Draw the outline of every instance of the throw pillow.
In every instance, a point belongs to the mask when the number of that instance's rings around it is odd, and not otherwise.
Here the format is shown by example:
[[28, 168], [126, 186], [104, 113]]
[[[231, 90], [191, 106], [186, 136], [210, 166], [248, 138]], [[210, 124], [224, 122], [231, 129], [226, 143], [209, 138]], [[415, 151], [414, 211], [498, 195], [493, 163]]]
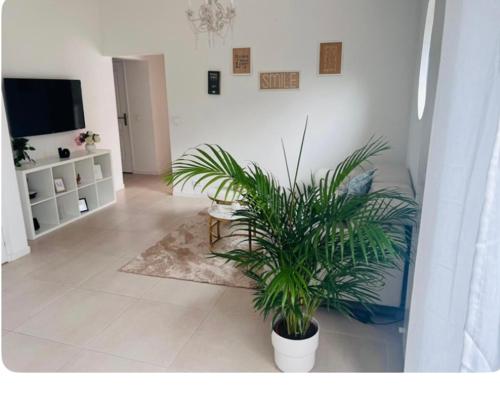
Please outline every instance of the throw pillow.
[[370, 169], [356, 176], [349, 180], [345, 186], [339, 192], [340, 195], [357, 196], [367, 194], [371, 188], [374, 176], [376, 169]]

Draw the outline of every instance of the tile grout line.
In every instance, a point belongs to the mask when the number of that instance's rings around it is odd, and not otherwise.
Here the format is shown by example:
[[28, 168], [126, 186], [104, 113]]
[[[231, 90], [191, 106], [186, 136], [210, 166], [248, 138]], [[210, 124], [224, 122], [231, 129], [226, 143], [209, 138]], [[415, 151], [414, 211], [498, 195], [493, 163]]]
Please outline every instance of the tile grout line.
[[338, 331], [327, 329], [321, 328], [321, 331], [326, 333], [333, 334], [350, 337], [351, 338], [362, 339], [371, 341], [384, 346], [388, 344], [388, 341], [384, 338], [377, 338], [370, 336], [365, 336], [357, 334], [349, 333]]
[[[66, 289], [53, 299], [45, 304], [38, 310], [32, 314], [31, 314], [13, 329], [11, 329], [11, 332], [14, 332], [22, 334], [24, 333], [18, 331], [17, 330], [30, 320], [35, 317], [39, 315], [41, 313], [51, 305], [60, 299], [68, 293], [72, 291], [77, 289], [77, 288], [64, 284], [60, 283], [56, 283], [58, 284], [67, 287]], [[50, 284], [54, 284], [54, 282], [52, 282], [42, 281], [42, 282]], [[3, 319], [2, 322], [3, 324]]]
[[57, 370], [58, 372], [68, 364], [73, 361], [83, 353], [87, 351], [98, 353], [118, 358], [125, 360], [139, 363], [152, 366], [164, 368], [166, 367], [163, 365], [150, 362], [146, 362], [139, 360], [118, 355], [99, 350], [96, 350], [79, 345], [70, 344], [30, 334], [12, 331], [9, 331], [9, 334], [15, 334], [53, 343], [56, 344], [72, 348], [78, 351], [77, 355], [71, 360], [67, 362]]
[[[146, 365], [148, 366], [157, 367], [165, 369], [165, 365], [158, 364], [151, 362], [147, 362], [140, 360], [138, 360], [107, 352], [100, 350], [96, 350], [88, 348], [82, 347], [77, 347], [80, 351], [73, 360], [69, 360], [62, 366], [56, 372], [66, 372], [61, 370], [68, 365], [73, 361], [86, 352], [91, 352], [101, 354], [128, 361]], [[145, 371], [133, 371], [130, 373], [152, 373]], [[91, 373], [94, 371], [84, 371]], [[72, 371], [67, 371], [70, 373]], [[106, 373], [111, 373], [110, 371]], [[168, 371], [163, 371], [166, 372]]]
[[[23, 332], [18, 330], [25, 324], [30, 320], [43, 311], [40, 311], [35, 314], [31, 316], [14, 330], [11, 331], [19, 334], [26, 335], [59, 343], [75, 347], [81, 347], [87, 343], [88, 341], [84, 344], [80, 345], [75, 345], [75, 344], [56, 341], [54, 339], [35, 335]], [[120, 295], [113, 294], [97, 291], [93, 291], [85, 289], [77, 288], [70, 288], [62, 294], [55, 300], [52, 301], [48, 304], [52, 304], [68, 292], [77, 290], [92, 293], [100, 293], [110, 295], [118, 296]], [[131, 297], [125, 296], [121, 296], [119, 297], [127, 298], [131, 299], [130, 304], [124, 309], [126, 310], [135, 302], [139, 301], [139, 299]], [[50, 305], [46, 305], [43, 309], [45, 309]], [[118, 315], [120, 316], [126, 311], [124, 311]], [[105, 328], [109, 327], [107, 324]], [[102, 332], [100, 330], [99, 334]], [[90, 340], [94, 338], [93, 336]]]
[[[78, 351], [73, 360], [81, 354], [84, 349], [83, 349], [79, 346], [74, 345], [61, 342], [55, 340], [42, 337], [30, 334], [14, 331], [10, 332], [18, 335], [25, 336], [39, 340], [46, 341], [51, 343], [60, 345], [72, 348]], [[59, 372], [62, 367], [61, 367], [51, 372]], [[64, 366], [72, 360], [69, 360], [62, 365]], [[29, 372], [27, 371], [18, 371], [22, 373], [25, 372]], [[52, 371], [47, 371], [50, 372]]]
[[[36, 316], [44, 310], [50, 305], [61, 298], [64, 295], [73, 290], [79, 290], [92, 291], [121, 296], [132, 298], [138, 298], [136, 297], [115, 293], [89, 289], [82, 287], [82, 284], [89, 280], [95, 276], [103, 273], [103, 272], [109, 268], [103, 268], [103, 269], [82, 280], [76, 283], [68, 283], [61, 281], [42, 279], [32, 277], [28, 278], [31, 280], [40, 282], [48, 284], [56, 284], [62, 286], [67, 287], [67, 289], [46, 304], [43, 305], [39, 310], [32, 314], [21, 323], [14, 328], [16, 329], [20, 327], [32, 318]], [[24, 278], [31, 274], [28, 274], [22, 277]], [[2, 297], [3, 295], [3, 285], [2, 287]], [[83, 255], [84, 252], [80, 253]], [[65, 263], [61, 263], [60, 265]]]
[[70, 363], [75, 361], [76, 360], [83, 354], [84, 354], [85, 350], [78, 347], [78, 351], [74, 358], [71, 359], [64, 363], [63, 364], [62, 366], [56, 369], [56, 372], [63, 372], [60, 370]]
[[226, 291], [226, 289], [223, 290], [219, 296], [205, 316], [200, 322], [197, 327], [193, 330], [192, 334], [186, 340], [184, 343], [175, 354], [172, 359], [172, 360], [169, 364], [164, 367], [167, 368], [167, 369], [171, 367], [174, 363], [179, 355], [182, 351], [187, 345], [198, 331], [203, 324], [214, 310], [216, 308], [217, 304], [220, 300]]
[[129, 310], [133, 305], [138, 303], [139, 301], [138, 299], [130, 297], [127, 297], [132, 299], [132, 300], [124, 309], [121, 313], [117, 314], [117, 316], [113, 319], [94, 335], [86, 341], [81, 345], [84, 348], [88, 350], [93, 350], [87, 347], [90, 342], [95, 339], [100, 335], [115, 322]]
[[[83, 287], [84, 283], [82, 283], [78, 288], [82, 290], [90, 291], [107, 294], [111, 295], [127, 297], [132, 298], [138, 300], [148, 300], [143, 298], [144, 294], [149, 291], [155, 286], [158, 284], [154, 283], [150, 287], [143, 291], [142, 291], [140, 295], [132, 295], [115, 292], [106, 290], [89, 288], [87, 287]], [[121, 271], [117, 271], [115, 272], [119, 272]], [[89, 280], [91, 279], [93, 278], [89, 278]]]
[[[84, 343], [81, 347], [82, 349], [101, 353], [122, 358], [130, 361], [134, 361], [161, 367], [167, 369], [171, 364], [170, 362], [168, 365], [162, 364], [158, 364], [150, 362], [145, 362], [142, 360], [137, 360], [132, 358], [128, 358], [110, 353], [100, 350], [96, 350], [88, 346], [91, 341], [95, 339], [99, 336], [108, 328], [114, 323], [131, 308], [136, 304], [143, 302], [147, 302], [161, 304], [166, 304], [187, 309], [196, 309], [201, 310], [198, 308], [190, 307], [183, 305], [175, 304], [168, 302], [164, 301], [160, 301], [150, 300], [139, 298], [134, 298], [134, 301], [127, 306], [124, 311], [117, 316], [114, 320], [104, 327], [101, 331]], [[200, 325], [205, 321], [209, 314], [215, 307], [215, 305], [224, 292], [222, 292], [217, 299], [212, 308], [208, 311], [206, 315], [200, 322], [198, 326], [194, 329], [193, 334], [189, 337], [181, 348], [181, 350], [184, 346], [191, 338], [197, 330]], [[175, 360], [176, 356], [181, 351], [179, 350], [174, 356], [172, 360]]]
[[[175, 303], [170, 301], [165, 301], [161, 300], [144, 298], [144, 293], [140, 296], [134, 296], [102, 290], [98, 290], [85, 288], [76, 288], [73, 290], [82, 290], [87, 292], [91, 292], [128, 298], [132, 299], [137, 302], [147, 302], [152, 303], [163, 304], [178, 307], [185, 309], [195, 309], [199, 311], [203, 311], [203, 309], [196, 307], [184, 305], [179, 303]], [[144, 292], [145, 293], [153, 288], [153, 286]], [[155, 283], [154, 286], [161, 284], [159, 283]]]
[[[32, 276], [35, 272], [49, 267], [37, 267], [32, 270], [24, 274], [23, 274], [12, 282], [18, 282], [24, 280], [28, 278], [32, 280], [36, 280], [44, 282], [53, 283], [61, 283], [57, 282], [40, 279]], [[82, 251], [75, 253], [75, 255], [70, 257], [73, 259], [80, 257], [86, 250], [82, 250]], [[52, 245], [62, 249], [62, 253], [71, 252], [71, 250], [67, 249], [58, 245]], [[45, 264], [50, 265], [51, 263], [42, 259], [42, 263], [40, 264]], [[65, 262], [61, 262], [54, 265], [57, 267], [61, 266]], [[4, 278], [3, 277], [3, 266], [2, 269], [2, 273], [1, 278], [3, 283]], [[14, 265], [17, 263], [12, 262], [8, 262], [5, 264], [10, 264]], [[35, 252], [31, 252], [28, 256], [37, 254]], [[17, 264], [25, 264], [21, 262]], [[34, 246], [28, 245], [32, 248]], [[3, 291], [3, 284], [2, 286], [2, 293]]]
[[[51, 283], [55, 283], [73, 287], [78, 288], [80, 284], [89, 279], [94, 275], [94, 274], [78, 282], [74, 283], [66, 283], [61, 280], [56, 280], [40, 279], [32, 275], [36, 272], [34, 271], [28, 274], [32, 280], [36, 280]], [[72, 261], [74, 261], [89, 252], [84, 250], [82, 252], [78, 253], [74, 256], [72, 256]], [[58, 264], [53, 268], [60, 268], [66, 265], [68, 262], [62, 262]], [[49, 267], [41, 267], [35, 271], [40, 271]], [[101, 253], [91, 252], [97, 255]], [[104, 271], [104, 269], [96, 273], [100, 273]], [[103, 256], [110, 257], [103, 254], [101, 255]], [[111, 256], [114, 257], [116, 256]]]

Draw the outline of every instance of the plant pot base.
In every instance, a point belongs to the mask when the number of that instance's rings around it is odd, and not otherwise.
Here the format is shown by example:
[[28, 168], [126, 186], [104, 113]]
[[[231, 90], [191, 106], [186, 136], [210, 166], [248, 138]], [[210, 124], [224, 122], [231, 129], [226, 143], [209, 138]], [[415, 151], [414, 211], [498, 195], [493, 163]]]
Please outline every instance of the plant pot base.
[[275, 349], [274, 353], [274, 357], [276, 366], [283, 372], [310, 372], [313, 368], [315, 364], [315, 352], [307, 356], [300, 358], [294, 358], [278, 352]]
[[272, 334], [272, 342], [274, 349], [274, 353], [275, 363], [280, 370], [284, 372], [309, 372], [314, 368], [316, 352], [319, 341], [319, 323], [313, 318], [313, 323], [317, 328], [316, 333], [309, 338], [297, 340], [293, 339], [288, 339], [281, 336], [273, 329]]

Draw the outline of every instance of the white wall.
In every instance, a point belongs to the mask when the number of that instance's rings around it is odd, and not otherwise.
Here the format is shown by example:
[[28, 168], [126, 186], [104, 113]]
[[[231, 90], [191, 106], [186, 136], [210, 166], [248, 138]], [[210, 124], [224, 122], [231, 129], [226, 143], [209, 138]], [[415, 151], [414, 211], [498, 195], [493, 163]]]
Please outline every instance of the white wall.
[[446, 2], [441, 58], [433, 119], [424, 195], [407, 341], [405, 363], [405, 371], [460, 371], [472, 267], [482, 207], [485, 196], [485, 183], [500, 116], [500, 3], [488, 0], [455, 0]]
[[[111, 58], [102, 56], [99, 47], [101, 36], [100, 13], [95, 0], [7, 0], [4, 5], [2, 15], [2, 77], [59, 78], [81, 79], [82, 83], [82, 90], [86, 124], [86, 129], [98, 132], [103, 137], [99, 147], [111, 149], [113, 156], [113, 167], [115, 179], [115, 188], [119, 189], [123, 186], [112, 65]], [[37, 149], [32, 156], [37, 157], [57, 156], [57, 147], [62, 146], [74, 150], [78, 149], [73, 140], [78, 131], [45, 136], [31, 137], [30, 142]]]
[[[208, 49], [205, 35], [200, 36], [198, 49], [195, 48], [195, 38], [185, 16], [186, 0], [146, 0], [139, 2], [132, 0], [107, 0], [102, 2], [103, 34], [103, 52], [114, 56], [159, 53], [165, 54], [172, 151], [173, 160], [187, 149], [204, 142], [220, 144], [241, 160], [255, 160], [285, 180], [285, 170], [279, 139], [284, 138], [292, 161], [296, 155], [306, 115], [310, 115], [310, 128], [304, 154], [304, 175], [321, 167], [333, 166], [373, 134], [386, 135], [394, 149], [386, 157], [391, 161], [405, 163], [411, 94], [417, 54], [419, 2], [412, 0], [317, 0], [311, 1], [287, 0], [240, 0], [236, 2], [237, 10], [233, 36], [228, 38], [224, 47], [219, 41], [216, 48]], [[319, 42], [337, 39], [343, 42], [343, 74], [336, 76], [317, 76]], [[301, 89], [294, 91], [258, 91], [258, 71], [300, 70], [301, 74]], [[253, 76], [231, 76], [231, 49], [234, 45], [252, 47]], [[207, 70], [222, 70], [221, 96], [207, 95]]]
[[1, 152], [2, 162], [1, 181], [2, 193], [1, 198], [2, 220], [2, 262], [12, 261], [29, 253], [31, 248], [28, 245], [23, 219], [19, 192], [13, 163], [13, 157], [6, 119], [4, 115], [3, 106], [3, 96], [0, 100], [0, 105], [2, 108], [1, 122], [2, 127], [1, 136], [1, 141], [2, 147]]

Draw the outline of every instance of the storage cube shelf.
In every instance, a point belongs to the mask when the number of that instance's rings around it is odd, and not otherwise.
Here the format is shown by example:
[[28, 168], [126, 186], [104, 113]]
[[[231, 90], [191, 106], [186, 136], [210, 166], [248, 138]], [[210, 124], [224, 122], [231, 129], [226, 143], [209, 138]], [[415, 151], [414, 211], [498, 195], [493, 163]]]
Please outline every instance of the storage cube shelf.
[[32, 190], [37, 192], [37, 196], [29, 201], [33, 205], [46, 200], [54, 197], [54, 186], [52, 180], [51, 168], [46, 169], [26, 174], [26, 179], [28, 186], [30, 192]]
[[97, 181], [97, 189], [98, 201], [100, 205], [106, 205], [112, 202], [115, 198], [112, 178], [107, 178], [101, 181]]
[[111, 161], [111, 157], [108, 155], [102, 155], [100, 156], [95, 156], [94, 159], [94, 164], [100, 165], [101, 167], [102, 174], [103, 178], [102, 179], [106, 178], [110, 178], [112, 175]]
[[34, 235], [31, 239], [35, 238], [40, 235], [50, 231], [58, 227], [59, 223], [56, 203], [54, 198], [35, 205], [31, 209], [32, 217], [36, 217], [40, 226], [39, 230], [35, 231], [32, 220], [32, 231]]
[[80, 189], [86, 186], [90, 185], [94, 183], [93, 166], [93, 158], [88, 158], [75, 162], [75, 170], [77, 175], [80, 175], [80, 182], [77, 187]]
[[58, 179], [63, 179], [67, 191], [76, 190], [76, 184], [77, 186], [76, 180], [75, 169], [73, 163], [68, 163], [66, 164], [60, 165], [52, 168], [52, 175], [54, 180], [60, 178]]
[[[89, 213], [99, 208], [96, 186], [95, 184], [92, 184], [78, 190], [78, 198], [85, 198], [87, 202], [87, 205], [89, 209]], [[85, 214], [87, 213], [82, 213]]]
[[64, 223], [70, 221], [79, 217], [80, 213], [78, 205], [78, 195], [76, 190], [57, 197], [56, 199], [58, 211], [59, 222]]
[[[111, 151], [106, 150], [98, 150], [90, 155], [84, 151], [72, 152], [70, 159], [49, 158], [41, 160], [34, 164], [26, 164], [18, 168], [16, 173], [23, 207], [23, 213], [28, 239], [32, 240], [105, 207], [116, 202], [112, 171]], [[56, 192], [54, 182], [56, 178], [62, 178], [66, 191]], [[89, 211], [81, 213], [79, 209], [79, 198], [85, 198]], [[95, 163], [100, 166], [102, 178], [96, 180]], [[35, 231], [34, 218], [38, 221], [40, 228]], [[33, 190], [38, 194], [31, 200], [29, 195]], [[80, 179], [80, 183], [76, 183], [78, 174]]]

